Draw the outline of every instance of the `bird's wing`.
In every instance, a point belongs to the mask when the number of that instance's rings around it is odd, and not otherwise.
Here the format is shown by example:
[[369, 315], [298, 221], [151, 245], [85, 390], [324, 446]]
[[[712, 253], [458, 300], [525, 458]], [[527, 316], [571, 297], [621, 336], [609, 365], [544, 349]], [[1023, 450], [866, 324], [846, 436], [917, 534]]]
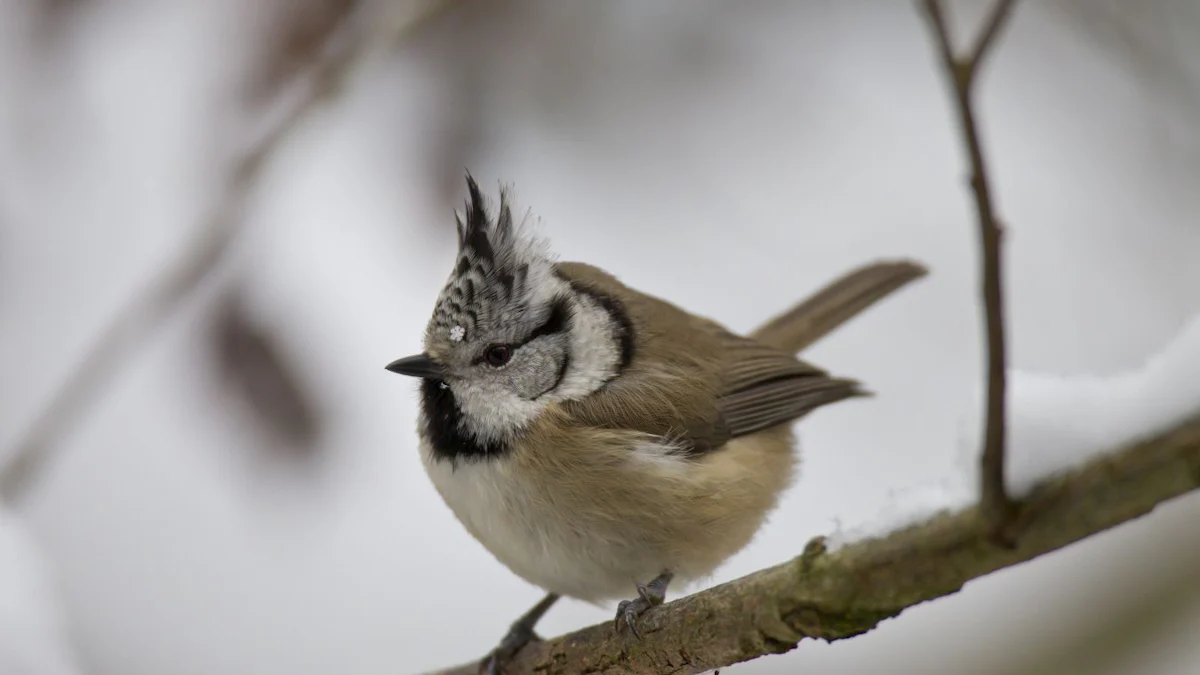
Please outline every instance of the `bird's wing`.
[[727, 357], [717, 400], [717, 409], [731, 438], [751, 434], [764, 429], [798, 420], [816, 408], [852, 397], [866, 395], [857, 381], [833, 377], [818, 367], [754, 340], [724, 332], [722, 340]]
[[672, 440], [684, 454], [699, 455], [718, 449], [733, 438], [794, 421], [820, 406], [864, 393], [854, 381], [834, 378], [818, 368], [759, 341], [736, 335], [712, 320], [689, 314], [671, 303], [630, 290], [600, 269], [578, 263], [559, 263], [560, 273], [594, 292], [603, 293], [622, 302], [633, 324], [635, 336], [634, 358], [625, 370], [602, 388], [580, 400], [563, 402], [561, 406], [573, 423], [591, 427], [641, 431], [648, 435]]
[[710, 368], [689, 368], [686, 363], [661, 362], [660, 367], [646, 368], [636, 362], [626, 375], [579, 404], [569, 405], [576, 421], [591, 426], [637, 430], [673, 440], [683, 454], [696, 456], [717, 450], [731, 439], [798, 420], [816, 408], [842, 400], [867, 394], [856, 381], [833, 377], [813, 365], [751, 339], [738, 336], [714, 325], [698, 326], [698, 341], [719, 340], [724, 351], [723, 366], [714, 378]]

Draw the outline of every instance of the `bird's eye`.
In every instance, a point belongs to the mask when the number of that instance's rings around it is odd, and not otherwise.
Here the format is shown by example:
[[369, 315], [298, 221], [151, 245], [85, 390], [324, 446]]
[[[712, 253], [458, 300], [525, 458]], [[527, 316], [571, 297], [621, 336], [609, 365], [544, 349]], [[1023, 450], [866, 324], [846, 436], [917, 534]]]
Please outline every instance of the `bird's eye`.
[[484, 356], [485, 360], [493, 367], [499, 367], [507, 364], [511, 357], [512, 353], [511, 348], [507, 345], [491, 345], [486, 350]]

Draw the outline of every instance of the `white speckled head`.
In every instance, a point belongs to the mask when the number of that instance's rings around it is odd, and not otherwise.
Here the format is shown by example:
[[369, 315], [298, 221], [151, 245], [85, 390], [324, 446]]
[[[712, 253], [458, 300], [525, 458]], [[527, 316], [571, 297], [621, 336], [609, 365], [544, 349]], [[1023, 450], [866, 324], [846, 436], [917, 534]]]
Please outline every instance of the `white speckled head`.
[[482, 336], [503, 332], [504, 327], [522, 323], [548, 303], [556, 285], [552, 283], [554, 264], [547, 242], [534, 234], [527, 218], [514, 224], [506, 190], [501, 189], [499, 204], [494, 218], [490, 216], [485, 199], [475, 181], [467, 175], [469, 195], [464, 214], [456, 214], [459, 247], [456, 263], [437, 301], [426, 331], [426, 351], [443, 360], [453, 360], [454, 353], [469, 345], [478, 344]]
[[425, 333], [425, 353], [393, 362], [388, 370], [422, 378], [423, 433], [441, 456], [478, 458], [501, 455], [509, 443], [553, 402], [580, 398], [596, 390], [616, 374], [630, 339], [628, 322], [615, 299], [603, 303], [592, 291], [582, 292], [560, 270], [544, 240], [534, 235], [525, 222], [514, 224], [506, 191], [501, 190], [499, 205], [492, 215], [475, 181], [467, 176], [469, 195], [464, 214], [457, 219], [459, 248], [453, 269], [437, 300]]

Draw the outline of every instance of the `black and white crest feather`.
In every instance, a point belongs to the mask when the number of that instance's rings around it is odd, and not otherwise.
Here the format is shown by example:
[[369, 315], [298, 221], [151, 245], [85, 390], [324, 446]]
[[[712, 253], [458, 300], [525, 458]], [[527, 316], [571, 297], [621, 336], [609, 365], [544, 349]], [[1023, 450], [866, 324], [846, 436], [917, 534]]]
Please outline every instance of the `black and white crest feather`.
[[501, 187], [498, 206], [494, 214], [490, 212], [484, 196], [475, 180], [467, 173], [468, 197], [463, 214], [456, 214], [458, 241], [457, 259], [446, 285], [438, 298], [428, 330], [430, 339], [438, 342], [446, 340], [453, 344], [471, 340], [473, 336], [489, 327], [519, 320], [524, 313], [544, 299], [535, 296], [546, 288], [545, 278], [553, 273], [553, 263], [545, 242], [531, 234], [525, 222], [514, 223], [508, 191]]

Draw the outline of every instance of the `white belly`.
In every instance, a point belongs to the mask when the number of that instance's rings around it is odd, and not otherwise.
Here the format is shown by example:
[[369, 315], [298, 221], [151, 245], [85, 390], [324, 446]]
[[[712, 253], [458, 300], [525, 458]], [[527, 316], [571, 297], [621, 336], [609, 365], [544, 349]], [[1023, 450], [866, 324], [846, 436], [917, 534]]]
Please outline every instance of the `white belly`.
[[662, 552], [629, 547], [610, 534], [578, 527], [569, 514], [543, 512], [545, 501], [535, 498], [537, 487], [512, 470], [513, 463], [504, 459], [459, 463], [454, 468], [449, 462], [434, 460], [423, 446], [422, 456], [425, 467], [435, 487], [463, 525], [501, 562], [517, 575], [542, 589], [589, 602], [636, 597], [635, 583], [649, 581], [663, 569]]

